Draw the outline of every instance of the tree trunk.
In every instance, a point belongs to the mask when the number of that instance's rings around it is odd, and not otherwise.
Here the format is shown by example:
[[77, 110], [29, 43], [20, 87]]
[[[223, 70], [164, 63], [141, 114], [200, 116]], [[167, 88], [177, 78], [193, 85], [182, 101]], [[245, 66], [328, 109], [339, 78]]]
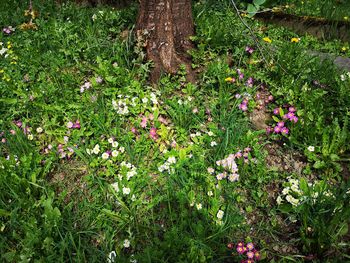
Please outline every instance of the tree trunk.
[[140, 6], [137, 24], [137, 34], [139, 38], [147, 37], [145, 44], [147, 52], [147, 58], [154, 62], [154, 67], [151, 73], [151, 81], [155, 84], [163, 72], [174, 74], [178, 71], [180, 65], [185, 65], [187, 72], [187, 80], [194, 83], [195, 76], [191, 66], [191, 61], [190, 57], [186, 52], [193, 47], [189, 37], [194, 35], [194, 29], [191, 4], [191, 0], [140, 0]]

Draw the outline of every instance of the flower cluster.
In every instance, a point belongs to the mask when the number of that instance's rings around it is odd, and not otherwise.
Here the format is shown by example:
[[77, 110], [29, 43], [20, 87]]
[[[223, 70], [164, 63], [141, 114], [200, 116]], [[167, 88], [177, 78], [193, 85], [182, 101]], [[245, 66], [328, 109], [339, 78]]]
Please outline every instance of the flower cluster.
[[77, 120], [74, 122], [70, 121], [66, 124], [67, 128], [72, 129], [79, 129], [81, 128], [79, 120]]
[[251, 55], [254, 51], [254, 49], [252, 47], [248, 46], [246, 46], [245, 51], [249, 54]]
[[[125, 148], [121, 146], [119, 148], [119, 143], [112, 138], [109, 138], [108, 141], [111, 144], [112, 148], [102, 153], [101, 158], [105, 160], [109, 159], [111, 157], [116, 157], [120, 154], [118, 153], [124, 153], [125, 149]], [[101, 151], [100, 145], [98, 144], [96, 144], [93, 149], [86, 149], [87, 154], [91, 155], [93, 154], [98, 155]]]
[[174, 168], [172, 167], [171, 166], [171, 165], [176, 164], [176, 158], [172, 156], [168, 158], [166, 162], [158, 167], [158, 171], [161, 172], [168, 171], [169, 173], [169, 174], [174, 172]]
[[284, 183], [284, 188], [282, 191], [281, 195], [278, 196], [276, 201], [278, 205], [284, 202], [284, 199], [293, 206], [297, 206], [301, 205], [303, 201], [307, 200], [309, 197], [315, 203], [321, 192], [324, 197], [329, 197], [334, 198], [334, 195], [328, 190], [326, 190], [327, 184], [323, 181], [319, 181], [321, 182], [316, 181], [313, 183], [307, 183], [307, 189], [301, 188], [299, 180], [289, 177], [286, 183]]
[[350, 79], [350, 72], [348, 72], [345, 74], [340, 75], [341, 82], [342, 81], [346, 81], [346, 79]]
[[9, 27], [2, 28], [4, 29], [2, 30], [4, 34], [8, 35], [12, 34], [15, 30], [16, 29], [11, 26], [7, 26]]
[[80, 88], [80, 92], [82, 93], [86, 90], [89, 90], [92, 86], [91, 82], [87, 81], [85, 82], [84, 83]]
[[283, 120], [278, 119], [276, 116], [273, 116], [273, 119], [277, 122], [274, 127], [272, 127], [268, 126], [266, 129], [266, 133], [269, 134], [272, 132], [276, 134], [280, 134], [287, 135], [289, 134], [289, 130], [286, 126], [287, 122], [289, 121], [295, 124], [296, 123], [298, 122], [298, 118], [296, 114], [296, 109], [292, 106], [288, 108], [288, 113], [284, 113], [284, 112], [282, 108], [275, 108], [273, 111], [274, 115], [278, 115], [282, 117]]
[[[252, 242], [247, 243], [246, 245], [242, 242], [238, 242], [238, 243], [236, 246], [236, 250], [239, 255], [243, 255], [245, 254], [247, 258], [246, 260], [242, 260], [241, 263], [252, 263], [261, 259], [261, 255], [259, 251], [257, 250]], [[232, 250], [234, 248], [234, 244], [232, 243], [228, 243], [230, 244], [227, 244], [228, 249]]]

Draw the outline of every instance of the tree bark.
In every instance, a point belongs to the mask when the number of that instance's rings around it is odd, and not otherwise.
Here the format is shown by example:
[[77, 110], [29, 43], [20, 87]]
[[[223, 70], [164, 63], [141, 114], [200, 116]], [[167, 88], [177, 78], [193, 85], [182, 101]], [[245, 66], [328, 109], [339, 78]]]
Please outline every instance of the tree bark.
[[189, 37], [194, 35], [194, 27], [192, 13], [191, 0], [140, 0], [140, 6], [137, 24], [137, 32], [138, 38], [146, 38], [145, 43], [147, 54], [147, 58], [154, 62], [154, 67], [151, 73], [151, 82], [156, 83], [163, 72], [174, 74], [178, 71], [180, 65], [185, 65], [187, 73], [187, 80], [194, 83], [195, 76], [191, 66], [191, 59], [187, 51], [193, 47]]

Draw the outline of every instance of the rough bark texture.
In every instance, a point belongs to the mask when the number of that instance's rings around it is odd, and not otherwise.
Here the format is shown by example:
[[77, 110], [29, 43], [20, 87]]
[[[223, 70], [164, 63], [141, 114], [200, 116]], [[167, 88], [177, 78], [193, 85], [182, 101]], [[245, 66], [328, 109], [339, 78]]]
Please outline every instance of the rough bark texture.
[[151, 81], [156, 82], [163, 72], [174, 74], [178, 70], [180, 65], [183, 64], [186, 66], [187, 74], [187, 80], [193, 82], [194, 80], [194, 73], [191, 67], [191, 61], [187, 51], [192, 48], [192, 44], [188, 37], [194, 35], [194, 29], [191, 4], [191, 0], [140, 0], [140, 6], [137, 24], [137, 30], [138, 38], [145, 38], [145, 45], [147, 52], [147, 58], [154, 62], [154, 68], [151, 74]]

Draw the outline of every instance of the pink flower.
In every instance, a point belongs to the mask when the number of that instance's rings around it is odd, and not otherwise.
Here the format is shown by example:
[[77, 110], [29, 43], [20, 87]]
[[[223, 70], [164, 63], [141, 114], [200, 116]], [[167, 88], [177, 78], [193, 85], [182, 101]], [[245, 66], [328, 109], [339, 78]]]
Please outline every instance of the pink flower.
[[245, 50], [248, 54], [252, 54], [254, 51], [254, 49], [252, 47], [248, 46], [246, 46]]
[[1, 142], [4, 143], [6, 143], [6, 139], [4, 138], [2, 138]]
[[287, 115], [287, 118], [291, 120], [294, 116], [295, 118], [295, 114], [293, 112], [289, 112]]
[[289, 131], [287, 127], [283, 127], [281, 130], [281, 133], [285, 135], [286, 135], [290, 132]]
[[148, 121], [147, 117], [143, 117], [140, 125], [143, 129], [144, 128], [147, 126], [147, 121]]
[[269, 95], [268, 98], [269, 101], [273, 101], [274, 97], [271, 95]]
[[133, 134], [137, 134], [137, 130], [134, 126], [133, 128], [132, 126], [131, 131]]
[[248, 251], [247, 254], [246, 254], [249, 259], [253, 259], [254, 257], [254, 252], [250, 251]]
[[295, 112], [296, 111], [295, 107], [289, 107], [288, 111], [289, 109], [289, 112]]
[[266, 134], [268, 135], [274, 130], [269, 126], [267, 127], [266, 128]]
[[236, 100], [237, 99], [241, 98], [241, 95], [237, 93], [235, 96]]
[[16, 133], [16, 131], [14, 130], [10, 130], [10, 133], [13, 135], [17, 134]]
[[194, 114], [198, 113], [198, 108], [196, 107], [195, 108], [194, 107], [192, 111]]
[[158, 138], [157, 131], [155, 127], [152, 127], [150, 130], [150, 137], [154, 140], [156, 140]]
[[149, 118], [151, 121], [154, 120], [154, 115], [153, 114], [149, 114]]
[[243, 254], [245, 251], [243, 246], [237, 246], [236, 250], [238, 253], [239, 254]]
[[254, 244], [250, 242], [249, 243], [248, 242], [246, 246], [250, 252], [252, 250], [254, 249]]
[[273, 112], [275, 115], [279, 115], [280, 113], [280, 108], [275, 108], [273, 111]]
[[74, 125], [73, 122], [69, 121], [67, 124], [67, 128], [69, 128], [69, 129], [73, 128]]
[[247, 104], [243, 103], [242, 102], [239, 106], [239, 110], [240, 109], [243, 111], [247, 111], [248, 109]]
[[298, 121], [298, 117], [295, 116], [290, 119], [290, 120], [295, 123], [299, 122]]
[[274, 129], [275, 134], [276, 133], [280, 133], [281, 132], [281, 128], [279, 126], [275, 126]]
[[249, 77], [246, 84], [248, 87], [252, 87], [254, 82], [253, 78], [251, 77]]
[[282, 122], [278, 122], [277, 125], [277, 126], [281, 128], [284, 127], [285, 123], [281, 121]]
[[73, 124], [73, 128], [78, 129], [80, 129], [81, 128], [79, 120], [78, 120]]

